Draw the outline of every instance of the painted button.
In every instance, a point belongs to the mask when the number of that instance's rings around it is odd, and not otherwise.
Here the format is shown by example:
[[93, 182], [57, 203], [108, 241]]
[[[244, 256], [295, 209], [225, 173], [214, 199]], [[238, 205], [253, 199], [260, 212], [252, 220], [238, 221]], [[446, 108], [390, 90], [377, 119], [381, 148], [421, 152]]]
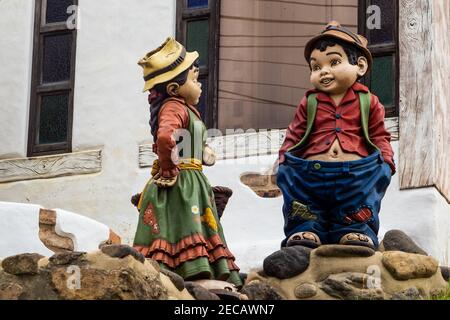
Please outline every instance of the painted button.
[[340, 119], [341, 117], [341, 115], [339, 114], [337, 114], [335, 115], [336, 119]]
[[341, 132], [341, 128], [336, 128], [336, 130], [335, 128], [336, 132], [339, 132], [337, 133]]
[[321, 169], [321, 165], [319, 163], [315, 163], [314, 166], [314, 167], [316, 170], [320, 170]]

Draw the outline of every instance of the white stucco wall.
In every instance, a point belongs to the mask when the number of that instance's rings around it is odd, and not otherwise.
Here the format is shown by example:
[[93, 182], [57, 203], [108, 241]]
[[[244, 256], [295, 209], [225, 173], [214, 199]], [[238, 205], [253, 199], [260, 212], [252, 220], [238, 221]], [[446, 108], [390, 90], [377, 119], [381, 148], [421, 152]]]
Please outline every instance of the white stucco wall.
[[[99, 174], [0, 184], [0, 201], [36, 203], [48, 208], [60, 207], [70, 211], [82, 213], [109, 226], [129, 243], [132, 239], [137, 215], [129, 200], [132, 194], [139, 192], [145, 183], [147, 170], [138, 168], [138, 147], [140, 143], [152, 141], [148, 124], [149, 117], [147, 95], [143, 93], [142, 68], [137, 65], [139, 59], [163, 42], [165, 38], [175, 34], [175, 0], [128, 0], [124, 11], [124, 0], [79, 0], [81, 21], [77, 39], [76, 69], [73, 128], [73, 151], [102, 149], [102, 170]], [[0, 26], [5, 27], [0, 29], [0, 60], [1, 64], [0, 81], [0, 110], [1, 114], [0, 137], [0, 158], [25, 157], [26, 151], [30, 82], [33, 21], [34, 9], [30, 0], [0, 0]]]
[[31, 75], [33, 31], [34, 27], [34, 1], [24, 0], [1, 0], [0, 5], [0, 112], [1, 117], [0, 134], [0, 159], [5, 158], [22, 157], [26, 155], [26, 146], [28, 130], [28, 117]]
[[[103, 150], [102, 172], [98, 174], [0, 184], [0, 201], [28, 203], [37, 203], [47, 208], [60, 208], [85, 215], [107, 225], [122, 237], [124, 242], [131, 244], [136, 227], [138, 213], [129, 200], [132, 194], [140, 192], [149, 176], [149, 169], [138, 169], [138, 145], [144, 142], [150, 142], [147, 96], [141, 92], [143, 83], [141, 70], [136, 61], [148, 51], [154, 48], [175, 32], [175, 0], [127, 1], [125, 11], [123, 7], [123, 0], [80, 0], [81, 14], [81, 27], [78, 33], [75, 92], [73, 143], [73, 151], [99, 148]], [[212, 184], [231, 187], [234, 191], [222, 221], [229, 246], [237, 258], [238, 263], [244, 271], [261, 264], [264, 257], [278, 249], [281, 240], [283, 223], [281, 214], [282, 198], [270, 199], [259, 198], [238, 180], [241, 174], [251, 171], [261, 172], [272, 165], [275, 155], [262, 157], [252, 162], [248, 159], [235, 160], [219, 161], [217, 165], [205, 170]], [[0, 61], [2, 68], [0, 75], [0, 111], [2, 116], [0, 130], [0, 158], [25, 155], [28, 117], [33, 8], [29, 0], [0, 0]], [[413, 237], [418, 244], [445, 264], [449, 264], [449, 241], [450, 207], [434, 188], [398, 191], [398, 174], [393, 179], [382, 206], [380, 238], [388, 229], [401, 229]], [[394, 147], [397, 152], [398, 146], [395, 142]]]

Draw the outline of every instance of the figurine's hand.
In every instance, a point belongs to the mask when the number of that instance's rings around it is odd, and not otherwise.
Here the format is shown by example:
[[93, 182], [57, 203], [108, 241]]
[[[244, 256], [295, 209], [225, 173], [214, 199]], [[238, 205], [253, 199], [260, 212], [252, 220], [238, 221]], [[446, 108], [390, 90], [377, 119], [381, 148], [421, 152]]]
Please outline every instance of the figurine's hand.
[[154, 176], [154, 183], [160, 188], [169, 188], [174, 186], [177, 180], [177, 176], [166, 178], [164, 177], [159, 173]]
[[207, 166], [212, 166], [215, 164], [216, 160], [216, 156], [214, 152], [209, 146], [205, 146], [203, 152], [203, 164]]

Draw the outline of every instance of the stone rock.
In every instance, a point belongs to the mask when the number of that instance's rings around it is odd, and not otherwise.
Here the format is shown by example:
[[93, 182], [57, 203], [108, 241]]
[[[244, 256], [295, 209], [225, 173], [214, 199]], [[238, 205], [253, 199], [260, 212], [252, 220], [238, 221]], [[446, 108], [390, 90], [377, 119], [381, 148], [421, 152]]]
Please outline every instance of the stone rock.
[[143, 255], [132, 247], [126, 245], [122, 245], [112, 244], [114, 245], [110, 245], [102, 246], [101, 251], [105, 254], [111, 257], [116, 258], [124, 258], [130, 255], [142, 263], [144, 263], [145, 259], [144, 255]]
[[29, 274], [27, 275], [37, 274], [39, 269], [38, 265], [38, 261], [45, 257], [41, 256], [43, 255], [26, 253], [27, 254], [23, 254], [12, 256], [7, 258], [2, 261], [2, 267], [4, 271], [10, 274], [17, 275], [24, 275]]
[[287, 247], [275, 252], [269, 256], [264, 260], [263, 265], [264, 271], [266, 275], [271, 277], [275, 277], [279, 279], [285, 279], [290, 278], [299, 274], [303, 272], [308, 268], [309, 264], [310, 255], [311, 249], [301, 246], [295, 246], [291, 247]]
[[423, 278], [428, 278], [434, 275], [438, 269], [438, 262], [434, 258], [417, 254], [411, 254], [395, 251], [388, 251], [383, 253], [382, 261], [384, 266], [385, 266], [396, 280], [405, 280]]
[[370, 248], [361, 246], [341, 245], [323, 245], [315, 250], [316, 254], [323, 257], [369, 257], [374, 255], [375, 251]]
[[445, 281], [449, 281], [450, 279], [450, 268], [448, 267], [444, 267], [442, 266], [440, 267], [441, 273]]
[[179, 291], [182, 291], [184, 288], [185, 290], [185, 283], [183, 278], [179, 275], [169, 270], [165, 269], [160, 269], [160, 272], [168, 277]]
[[[148, 261], [140, 262], [130, 255], [121, 259], [111, 257], [99, 251], [91, 253], [57, 254], [50, 259], [45, 258], [39, 259], [39, 267], [33, 276], [26, 274], [13, 275], [7, 272], [9, 264], [8, 262], [6, 270], [0, 268], [0, 299], [47, 300], [149, 300], [153, 299], [162, 300], [168, 299], [192, 300], [193, 298], [186, 289], [179, 291], [168, 277], [162, 276]], [[11, 256], [3, 261], [13, 260]]]
[[271, 286], [263, 282], [258, 280], [254, 280], [247, 284], [241, 289], [241, 293], [246, 295], [250, 300], [283, 300], [283, 297]]
[[211, 292], [202, 286], [193, 282], [189, 282], [189, 281], [184, 283], [188, 292], [197, 300], [220, 300], [220, 298], [215, 294]]
[[23, 292], [23, 287], [20, 285], [16, 283], [5, 283], [1, 285], [0, 286], [0, 300], [19, 300], [21, 295]]
[[400, 251], [408, 253], [412, 253], [424, 255], [429, 255], [425, 251], [418, 246], [411, 238], [402, 231], [398, 230], [391, 230], [386, 233], [382, 242], [382, 247], [384, 251]]
[[68, 265], [73, 263], [76, 262], [82, 261], [84, 257], [87, 254], [84, 252], [63, 252], [61, 253], [57, 253], [50, 257], [49, 260], [51, 264], [56, 265]]
[[396, 293], [392, 296], [391, 300], [418, 300], [422, 299], [422, 298], [418, 289], [414, 287], [412, 287], [400, 293]]
[[331, 296], [334, 297], [345, 300], [384, 300], [384, 294], [382, 288], [369, 288], [367, 284], [368, 276], [367, 274], [348, 272], [344, 273], [336, 274], [331, 275], [324, 280], [321, 285], [321, 289]]
[[62, 236], [58, 234], [55, 229], [57, 217], [56, 211], [41, 208], [39, 214], [39, 237], [42, 242], [47, 248], [56, 253], [62, 252], [73, 251], [74, 249], [74, 243], [71, 238]]
[[301, 299], [305, 299], [313, 297], [317, 294], [317, 288], [315, 284], [311, 283], [303, 283], [296, 287], [294, 293], [297, 298]]
[[[272, 293], [276, 293], [281, 299], [296, 300], [308, 299], [313, 300], [320, 300], [353, 299], [357, 300], [398, 299], [428, 299], [447, 292], [449, 285], [443, 278], [435, 260], [429, 256], [393, 251], [385, 252], [361, 251], [350, 248], [339, 248], [343, 246], [324, 246], [311, 251], [309, 255], [309, 265], [305, 271], [286, 279], [283, 273], [281, 279], [272, 275], [278, 272], [262, 272], [256, 269], [249, 272], [245, 285], [241, 292], [247, 294], [250, 299], [265, 299]], [[287, 259], [283, 256], [279, 263], [295, 263], [296, 259]], [[282, 268], [289, 270], [289, 265]]]
[[231, 301], [248, 300], [248, 297], [245, 295], [241, 294], [237, 292], [233, 292], [225, 289], [211, 289], [210, 292], [216, 295], [221, 299], [219, 300], [227, 301]]

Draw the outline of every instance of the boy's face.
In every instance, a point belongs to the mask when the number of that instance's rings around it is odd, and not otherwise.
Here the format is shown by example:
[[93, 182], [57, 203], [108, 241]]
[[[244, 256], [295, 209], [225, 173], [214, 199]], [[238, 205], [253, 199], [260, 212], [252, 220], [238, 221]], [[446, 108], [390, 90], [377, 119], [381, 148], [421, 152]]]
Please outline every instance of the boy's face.
[[183, 97], [187, 104], [194, 105], [198, 105], [200, 97], [202, 92], [201, 88], [201, 84], [198, 80], [199, 72], [199, 68], [194, 66], [188, 71], [187, 81], [183, 85], [179, 87], [178, 94], [179, 96]]
[[367, 70], [367, 60], [362, 57], [358, 58], [358, 65], [353, 65], [349, 63], [347, 55], [341, 45], [336, 44], [333, 46], [328, 46], [325, 51], [322, 52], [318, 49], [313, 50], [311, 54], [310, 61], [311, 72], [310, 79], [311, 82], [315, 88], [326, 93], [335, 95], [344, 93], [354, 84], [358, 77], [364, 75]]

